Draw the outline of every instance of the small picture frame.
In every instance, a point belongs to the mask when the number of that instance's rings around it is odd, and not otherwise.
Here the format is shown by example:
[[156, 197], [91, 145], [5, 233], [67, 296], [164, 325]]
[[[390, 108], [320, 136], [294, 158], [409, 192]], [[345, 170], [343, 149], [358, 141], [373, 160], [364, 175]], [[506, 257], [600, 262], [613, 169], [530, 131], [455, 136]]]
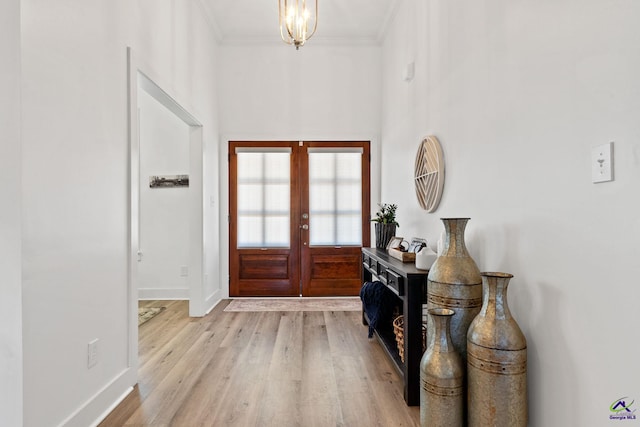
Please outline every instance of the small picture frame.
[[417, 238], [413, 237], [409, 245], [408, 252], [417, 253], [423, 248], [427, 246], [427, 242], [426, 239], [421, 238]]
[[386, 247], [387, 251], [390, 249], [397, 249], [401, 247], [404, 239], [401, 237], [393, 236]]
[[164, 188], [185, 187], [189, 187], [189, 175], [155, 175], [149, 177], [149, 188]]

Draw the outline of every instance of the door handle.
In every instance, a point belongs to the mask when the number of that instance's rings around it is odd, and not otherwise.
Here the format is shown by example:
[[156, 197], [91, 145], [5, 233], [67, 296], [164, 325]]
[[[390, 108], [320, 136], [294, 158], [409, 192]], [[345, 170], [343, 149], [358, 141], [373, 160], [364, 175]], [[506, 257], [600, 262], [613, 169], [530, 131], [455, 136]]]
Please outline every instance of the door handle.
[[309, 229], [309, 225], [308, 224], [304, 224], [299, 227], [304, 230], [308, 230]]

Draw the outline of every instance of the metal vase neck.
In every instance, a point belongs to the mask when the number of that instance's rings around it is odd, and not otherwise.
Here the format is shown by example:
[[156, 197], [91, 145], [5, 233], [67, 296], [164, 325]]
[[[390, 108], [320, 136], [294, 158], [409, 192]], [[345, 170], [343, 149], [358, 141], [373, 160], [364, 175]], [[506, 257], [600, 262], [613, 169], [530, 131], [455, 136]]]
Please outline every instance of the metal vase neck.
[[429, 309], [428, 312], [432, 319], [434, 328], [434, 332], [431, 336], [433, 342], [429, 344], [432, 346], [432, 351], [438, 353], [446, 353], [455, 351], [452, 341], [450, 331], [450, 327], [451, 319], [455, 313], [453, 310], [436, 308], [434, 309]]
[[511, 319], [511, 314], [508, 306], [507, 297], [507, 290], [509, 282], [513, 275], [507, 273], [493, 272], [481, 272], [483, 284], [483, 304], [479, 315], [485, 317], [494, 318], [498, 320]]
[[466, 225], [470, 218], [442, 218], [446, 232], [442, 256], [465, 257], [469, 256], [465, 243], [464, 234]]

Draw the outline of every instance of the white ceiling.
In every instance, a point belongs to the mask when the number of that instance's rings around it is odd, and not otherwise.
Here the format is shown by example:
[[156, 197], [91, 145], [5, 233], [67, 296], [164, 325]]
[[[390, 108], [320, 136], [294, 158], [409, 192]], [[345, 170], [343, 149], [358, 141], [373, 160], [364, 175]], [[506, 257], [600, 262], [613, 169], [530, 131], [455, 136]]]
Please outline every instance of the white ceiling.
[[[400, 0], [318, 0], [319, 15], [317, 31], [312, 40], [342, 44], [379, 43], [382, 39], [389, 23], [395, 13]], [[212, 20], [219, 39], [222, 43], [268, 43], [280, 41], [278, 22], [278, 0], [200, 0]]]

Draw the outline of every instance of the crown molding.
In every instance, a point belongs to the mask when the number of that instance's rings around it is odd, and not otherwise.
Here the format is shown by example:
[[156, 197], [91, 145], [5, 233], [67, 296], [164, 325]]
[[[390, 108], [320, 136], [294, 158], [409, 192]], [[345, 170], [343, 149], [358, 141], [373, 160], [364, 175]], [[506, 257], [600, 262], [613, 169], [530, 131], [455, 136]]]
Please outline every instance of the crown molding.
[[[383, 22], [377, 34], [370, 36], [349, 37], [345, 36], [335, 37], [324, 37], [318, 34], [308, 41], [311, 43], [326, 46], [381, 46], [386, 36], [388, 31], [395, 19], [401, 4], [403, 0], [388, 0], [388, 3]], [[281, 38], [263, 34], [243, 35], [225, 35], [223, 32], [213, 11], [206, 0], [195, 0], [195, 2], [205, 16], [205, 20], [208, 22], [216, 40], [222, 46], [270, 45], [282, 44]]]
[[[352, 38], [346, 37], [329, 37], [315, 36], [311, 39], [309, 39], [303, 48], [314, 45], [323, 46], [380, 46], [381, 44], [377, 37], [356, 37]], [[278, 37], [268, 37], [257, 35], [252, 36], [238, 36], [224, 37], [219, 41], [221, 46], [258, 46], [263, 45], [274, 46], [287, 45]]]
[[376, 37], [378, 44], [382, 44], [392, 23], [393, 23], [400, 8], [401, 0], [391, 0], [388, 5], [387, 10], [385, 14], [385, 18], [381, 27]]
[[213, 33], [215, 38], [218, 43], [221, 43], [223, 39], [222, 31], [216, 19], [214, 14], [203, 0], [195, 0], [196, 5], [200, 8]]

